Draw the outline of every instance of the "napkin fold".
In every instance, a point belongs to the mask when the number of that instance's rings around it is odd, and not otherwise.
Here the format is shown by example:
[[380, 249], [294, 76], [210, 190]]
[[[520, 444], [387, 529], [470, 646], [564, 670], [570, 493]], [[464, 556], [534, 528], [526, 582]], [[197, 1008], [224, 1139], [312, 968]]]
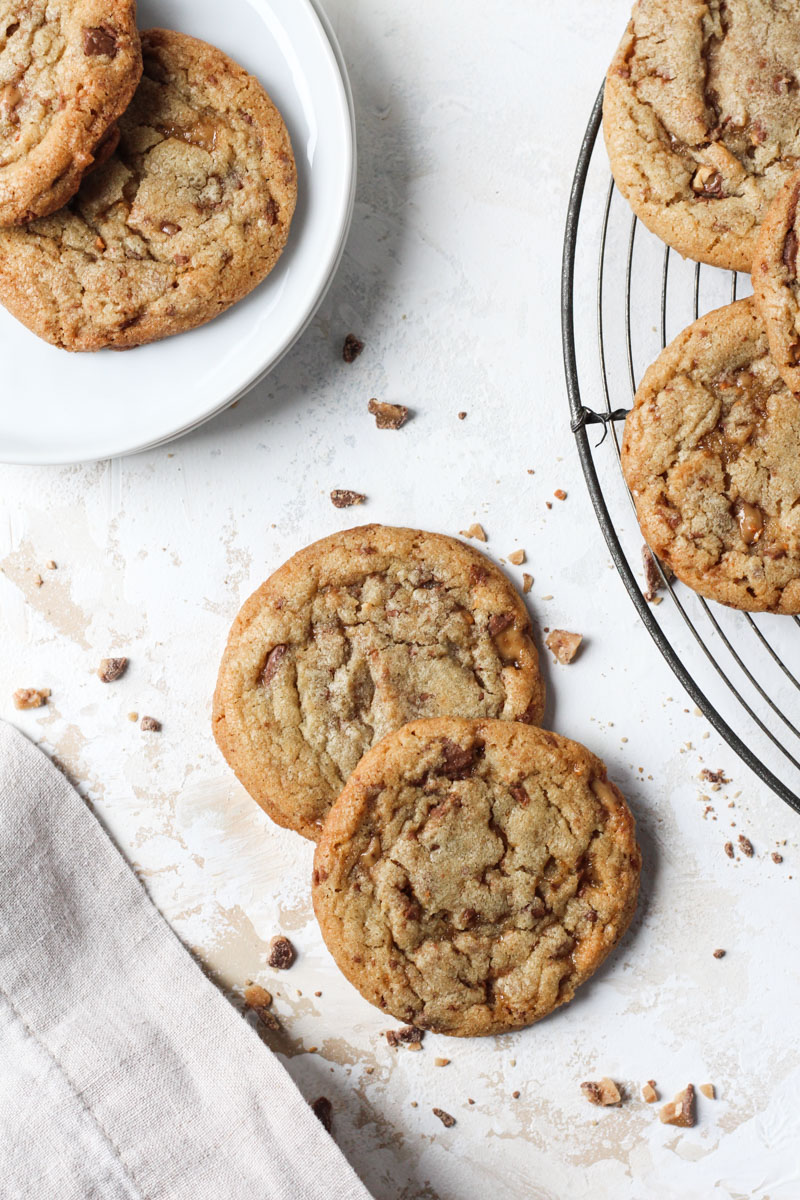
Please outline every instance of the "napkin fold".
[[0, 722], [0, 1193], [7, 1199], [57, 1196], [61, 1200], [367, 1200], [369, 1195], [273, 1054], [197, 966], [150, 901], [140, 883], [78, 794], [46, 757], [16, 730]]

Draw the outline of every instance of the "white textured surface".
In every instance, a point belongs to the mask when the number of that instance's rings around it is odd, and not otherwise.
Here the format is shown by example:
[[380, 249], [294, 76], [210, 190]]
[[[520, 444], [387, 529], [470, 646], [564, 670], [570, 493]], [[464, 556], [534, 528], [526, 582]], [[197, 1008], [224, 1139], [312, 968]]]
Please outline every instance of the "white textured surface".
[[[760, 785], [694, 713], [635, 616], [596, 525], [568, 428], [558, 325], [558, 293], [563, 219], [574, 162], [592, 100], [628, 13], [624, 0], [553, 5], [534, 0], [397, 5], [393, 0], [328, 0], [350, 70], [358, 113], [360, 173], [355, 219], [343, 267], [314, 325], [268, 381], [226, 415], [169, 448], [110, 464], [64, 469], [0, 471], [6, 521], [0, 533], [0, 710], [53, 751], [94, 804], [180, 936], [231, 986], [253, 977], [276, 991], [289, 1069], [309, 1098], [324, 1090], [334, 1101], [337, 1138], [379, 1200], [482, 1200], [487, 1194], [531, 1200], [609, 1196], [642, 1200], [713, 1196], [789, 1200], [800, 1196], [800, 1056], [794, 1031], [800, 979], [797, 819]], [[209, 734], [209, 702], [226, 630], [242, 599], [295, 549], [356, 519], [418, 525], [454, 534], [481, 520], [495, 558], [524, 546], [535, 582], [529, 598], [536, 623], [584, 632], [585, 650], [570, 668], [549, 666], [548, 723], [600, 753], [635, 809], [645, 856], [642, 901], [632, 931], [614, 959], [569, 1007], [526, 1033], [479, 1043], [427, 1037], [423, 1054], [390, 1051], [380, 1033], [388, 1024], [341, 980], [320, 941], [307, 898], [311, 847], [270, 825], [222, 765]], [[687, 1132], [662, 1126], [637, 1090], [650, 1077], [667, 1099], [688, 1081], [716, 1083], [720, 1099], [699, 1102], [699, 1125]], [[628, 1084], [633, 1098], [620, 1110], [594, 1110], [579, 1095], [579, 1081], [608, 1074]], [[415, 417], [399, 432], [377, 432], [365, 406], [371, 395], [410, 404]], [[266, 942], [279, 927], [298, 944], [298, 965], [277, 980], [265, 965]], [[711, 797], [716, 813], [703, 820], [698, 771], [722, 766], [733, 783]], [[15, 715], [9, 693], [17, 686], [51, 686], [47, 709]], [[128, 653], [132, 664], [123, 681], [104, 687], [93, 674], [101, 656]], [[364, 508], [337, 513], [327, 499], [331, 487], [355, 488], [370, 496]], [[352, 329], [368, 342], [363, 356], [349, 368], [339, 358], [342, 335]], [[729, 861], [722, 843], [742, 831], [752, 839], [757, 857]], [[164, 720], [161, 735], [145, 735], [125, 717], [132, 709]], [[448, 1131], [430, 1113], [437, 1104], [459, 1122]], [[769, 853], [786, 837], [782, 866]], [[557, 487], [569, 498], [544, 507]]]

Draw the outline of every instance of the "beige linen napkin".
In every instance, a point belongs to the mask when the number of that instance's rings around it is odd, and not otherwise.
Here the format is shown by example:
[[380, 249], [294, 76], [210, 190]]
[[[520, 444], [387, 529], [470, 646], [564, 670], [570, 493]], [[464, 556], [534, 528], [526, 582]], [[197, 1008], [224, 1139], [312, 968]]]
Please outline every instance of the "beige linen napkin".
[[0, 1193], [5, 1199], [124, 1200], [370, 1200], [366, 1191], [276, 1058], [192, 960], [150, 902], [139, 882], [76, 792], [40, 751], [8, 725], [0, 724]]

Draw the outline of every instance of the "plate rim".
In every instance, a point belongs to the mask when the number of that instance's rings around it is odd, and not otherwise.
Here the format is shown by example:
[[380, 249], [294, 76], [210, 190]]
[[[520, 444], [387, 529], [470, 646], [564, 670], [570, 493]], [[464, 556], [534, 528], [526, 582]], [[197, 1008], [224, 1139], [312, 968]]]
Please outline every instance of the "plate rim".
[[341, 147], [341, 152], [346, 161], [347, 190], [340, 210], [338, 238], [329, 256], [328, 266], [295, 327], [271, 357], [252, 378], [224, 397], [207, 412], [169, 432], [152, 439], [125, 446], [115, 446], [103, 452], [77, 457], [63, 457], [56, 451], [33, 458], [13, 455], [0, 451], [0, 464], [14, 466], [70, 466], [110, 461], [156, 449], [190, 433], [221, 414], [260, 384], [291, 350], [312, 322], [332, 283], [342, 259], [353, 216], [357, 182], [357, 146], [355, 112], [352, 90], [343, 54], [330, 22], [319, 0], [301, 0], [304, 6], [319, 28], [323, 47], [329, 58], [340, 90], [340, 98], [346, 118], [344, 124], [348, 135]]

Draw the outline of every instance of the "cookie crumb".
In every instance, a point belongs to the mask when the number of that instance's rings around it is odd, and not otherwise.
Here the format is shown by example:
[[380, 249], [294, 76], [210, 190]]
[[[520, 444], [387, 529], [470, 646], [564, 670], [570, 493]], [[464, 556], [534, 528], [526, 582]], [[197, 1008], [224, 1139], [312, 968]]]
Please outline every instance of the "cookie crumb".
[[516, 1100], [519, 1099], [521, 1094], [519, 1090], [516, 1090], [512, 1092], [512, 1098]]
[[133, 722], [137, 722], [139, 718], [139, 714], [135, 711], [130, 711], [127, 715], [129, 721]]
[[621, 1094], [616, 1084], [607, 1076], [598, 1081], [586, 1081], [580, 1084], [581, 1092], [590, 1103], [600, 1106], [610, 1106], [620, 1104], [622, 1099]]
[[658, 1094], [655, 1085], [656, 1080], [648, 1080], [642, 1087], [642, 1096], [646, 1103], [650, 1104], [655, 1103], [658, 1099]]
[[41, 707], [46, 704], [48, 699], [51, 695], [51, 690], [47, 688], [42, 689], [26, 688], [16, 690], [13, 694], [13, 700], [15, 708], [19, 710], [27, 710]]
[[118, 680], [125, 672], [128, 665], [128, 658], [123, 656], [118, 657], [105, 658], [101, 661], [97, 671], [98, 676], [103, 683], [109, 683]]
[[771, 858], [773, 862], [777, 864], [781, 864], [784, 860], [782, 855], [776, 851], [771, 852]]
[[523, 573], [523, 593], [528, 594], [532, 587], [534, 580], [533, 576], [528, 573]]
[[467, 416], [467, 412], [465, 411], [460, 411], [457, 415], [459, 420], [464, 420]]
[[34, 578], [33, 583], [34, 581], [34, 585], [38, 588], [42, 587], [44, 582], [40, 574], [37, 574]]
[[434, 1065], [437, 1067], [444, 1067], [450, 1064], [451, 1059], [440, 1057], [436, 1057], [434, 1060]]
[[314, 995], [317, 998], [319, 998], [323, 995], [322, 991], [316, 991], [315, 990]]
[[283, 970], [290, 968], [296, 959], [296, 951], [290, 940], [283, 935], [277, 935], [270, 940], [270, 951], [268, 957], [268, 965], [273, 968]]
[[732, 859], [734, 858], [734, 848], [732, 842], [729, 841], [724, 844], [724, 851], [727, 856]]
[[662, 1123], [685, 1128], [695, 1126], [695, 1092], [693, 1084], [688, 1084], [686, 1088], [677, 1094], [673, 1100], [662, 1107], [659, 1116]]
[[268, 1029], [274, 1031], [278, 1030], [280, 1026], [278, 1021], [274, 1014], [269, 1011], [273, 1001], [272, 994], [259, 985], [252, 984], [246, 987], [244, 993], [244, 1001], [246, 1006], [256, 1014], [260, 1022]]
[[460, 530], [460, 536], [461, 536], [478, 540], [482, 542], [487, 542], [487, 537], [481, 525], [477, 523], [475, 523], [466, 530]]
[[560, 501], [566, 500], [568, 494], [564, 490], [559, 488], [554, 491], [554, 497]]
[[453, 1127], [456, 1123], [455, 1118], [440, 1108], [434, 1107], [432, 1110], [433, 1114], [441, 1121], [444, 1126], [448, 1128]]
[[312, 1110], [323, 1126], [328, 1133], [332, 1134], [332, 1105], [330, 1101], [327, 1097], [321, 1096], [310, 1104]]
[[699, 1085], [699, 1091], [707, 1098], [711, 1100], [717, 1099], [714, 1085], [709, 1083]]
[[424, 1030], [414, 1026], [409, 1025], [396, 1030], [390, 1030], [385, 1033], [386, 1039], [389, 1045], [394, 1048], [402, 1044], [409, 1045], [420, 1045], [424, 1037]]
[[342, 351], [342, 357], [344, 362], [350, 364], [361, 354], [364, 348], [364, 342], [351, 333], [345, 336]]
[[331, 501], [335, 507], [341, 509], [357, 505], [365, 502], [367, 497], [363, 494], [347, 489], [333, 489], [330, 494]]
[[469, 1097], [467, 1101], [469, 1105], [474, 1105], [475, 1103], [474, 1099], [470, 1098]]
[[645, 544], [641, 551], [645, 583], [644, 597], [646, 601], [651, 603], [657, 598], [657, 594], [663, 587], [663, 582], [654, 556], [649, 547]]
[[726, 956], [726, 952], [724, 949], [718, 948], [713, 951], [713, 957], [716, 959], [720, 959]]
[[151, 716], [143, 716], [140, 723], [140, 728], [142, 731], [153, 732], [159, 732], [162, 728], [161, 722]]
[[545, 640], [546, 644], [554, 655], [555, 661], [567, 665], [574, 659], [583, 640], [582, 635], [556, 629], [551, 632]]
[[751, 858], [754, 856], [754, 847], [748, 838], [741, 834], [738, 836], [738, 842], [741, 853], [746, 857]]
[[52, 559], [47, 561], [45, 565], [48, 570], [57, 570], [57, 563]]
[[712, 785], [712, 790], [718, 790], [719, 787], [730, 783], [730, 779], [725, 776], [723, 768], [713, 771], [708, 768], [703, 768], [700, 773], [699, 778]]
[[526, 560], [525, 549], [520, 549], [513, 552], [508, 555], [508, 561], [516, 566], [522, 565]]
[[409, 414], [409, 409], [403, 405], [378, 401], [375, 397], [368, 401], [368, 412], [376, 417], [376, 427], [381, 430], [386, 429], [397, 430], [405, 423]]

